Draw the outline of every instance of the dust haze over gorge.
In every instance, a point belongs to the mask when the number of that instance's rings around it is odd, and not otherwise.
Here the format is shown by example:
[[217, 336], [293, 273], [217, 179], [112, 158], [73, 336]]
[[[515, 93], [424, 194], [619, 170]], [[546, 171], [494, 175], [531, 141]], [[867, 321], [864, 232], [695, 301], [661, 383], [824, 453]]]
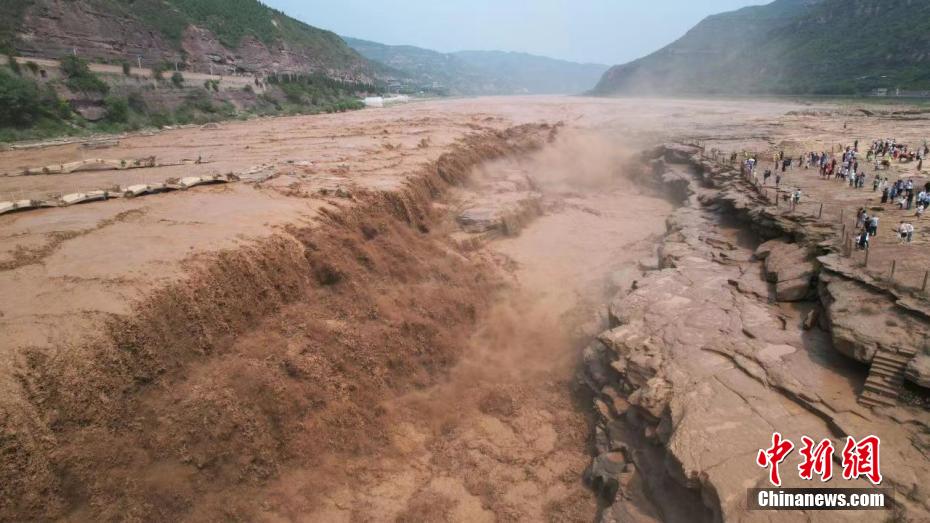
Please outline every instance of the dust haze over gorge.
[[671, 205], [656, 197], [642, 194], [622, 173], [622, 160], [626, 158], [605, 135], [565, 132], [551, 146], [522, 160], [500, 159], [480, 167], [460, 191], [483, 193], [517, 171], [525, 173], [542, 195], [543, 216], [532, 220], [513, 237], [496, 241], [479, 255], [504, 274], [505, 284], [481, 316], [467, 348], [447, 378], [430, 387], [385, 403], [393, 422], [388, 443], [376, 456], [363, 456], [344, 463], [345, 486], [324, 497], [323, 507], [309, 514], [316, 520], [369, 519], [492, 521], [499, 519], [589, 521], [596, 513], [595, 501], [578, 479], [589, 461], [585, 449], [589, 428], [575, 380], [581, 346], [606, 325], [603, 304], [610, 287], [610, 273], [651, 252], [655, 235], [660, 233]]

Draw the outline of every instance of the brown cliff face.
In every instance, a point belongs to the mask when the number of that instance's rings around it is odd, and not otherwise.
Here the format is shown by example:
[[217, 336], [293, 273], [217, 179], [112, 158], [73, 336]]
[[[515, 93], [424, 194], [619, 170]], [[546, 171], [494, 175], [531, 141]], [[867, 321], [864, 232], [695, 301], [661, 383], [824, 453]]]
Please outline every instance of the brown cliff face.
[[[172, 31], [184, 26], [185, 13], [165, 3], [163, 7], [169, 15], [170, 24], [136, 11], [138, 5], [127, 6], [107, 0], [35, 0], [24, 11], [12, 43], [17, 54], [30, 57], [57, 58], [74, 53], [90, 61], [118, 63], [124, 61], [136, 66], [140, 60], [144, 67], [177, 64], [188, 71], [229, 75], [234, 74], [271, 74], [279, 72], [321, 73], [336, 78], [354, 81], [370, 81], [374, 79], [372, 64], [349, 48], [335, 35], [303, 24], [267, 8], [266, 21], [277, 27], [282, 26], [278, 36], [260, 38], [247, 32], [234, 45], [191, 20], [182, 31], [172, 37]], [[158, 7], [144, 3], [147, 9]]]
[[140, 21], [115, 12], [97, 8], [84, 1], [67, 2], [52, 0], [39, 0], [25, 12], [15, 45], [18, 55], [57, 58], [73, 53], [93, 61], [116, 61], [125, 60], [135, 63], [140, 55], [144, 66], [150, 66], [163, 62], [181, 61], [181, 53], [157, 31], [147, 27]]

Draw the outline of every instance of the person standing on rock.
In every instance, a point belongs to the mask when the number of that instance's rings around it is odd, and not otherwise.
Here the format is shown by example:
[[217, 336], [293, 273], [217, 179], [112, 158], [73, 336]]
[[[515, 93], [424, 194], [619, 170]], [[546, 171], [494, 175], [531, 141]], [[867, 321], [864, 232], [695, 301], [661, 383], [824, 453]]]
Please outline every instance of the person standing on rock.
[[911, 223], [902, 220], [899, 225], [898, 230], [900, 238], [901, 243], [911, 243], [913, 237], [914, 227]]
[[870, 217], [868, 229], [869, 235], [873, 237], [878, 235], [877, 234], [879, 223], [879, 218], [876, 214]]
[[863, 230], [858, 237], [856, 243], [858, 249], [864, 250], [868, 248], [869, 244], [869, 233], [867, 230]]

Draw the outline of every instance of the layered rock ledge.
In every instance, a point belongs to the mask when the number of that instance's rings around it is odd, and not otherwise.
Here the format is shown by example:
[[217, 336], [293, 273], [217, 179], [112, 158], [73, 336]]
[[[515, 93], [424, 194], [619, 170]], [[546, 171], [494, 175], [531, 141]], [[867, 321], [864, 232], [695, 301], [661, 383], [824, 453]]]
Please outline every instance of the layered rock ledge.
[[[763, 197], [736, 171], [704, 159], [699, 148], [666, 145], [646, 158], [644, 176], [682, 204], [668, 222], [668, 231], [659, 248], [656, 270], [644, 266], [626, 278], [632, 283], [610, 303], [611, 327], [585, 350], [583, 379], [594, 392], [598, 423], [594, 433], [597, 455], [586, 477], [610, 504], [602, 513], [601, 521], [769, 521], [770, 512], [748, 512], [746, 488], [768, 486], [768, 472], [755, 464], [756, 453], [770, 444], [773, 431], [799, 443], [801, 436], [831, 439], [840, 450], [847, 436], [859, 438], [872, 434], [882, 437], [882, 486], [896, 489], [896, 517], [912, 521], [930, 519], [927, 484], [930, 479], [930, 412], [893, 401], [874, 411], [858, 398], [872, 380], [867, 363], [882, 361], [876, 354], [903, 356], [927, 328], [927, 319], [882, 289], [837, 270], [830, 244], [831, 229], [815, 220], [773, 212]], [[781, 465], [786, 487], [816, 486], [797, 477], [797, 452]], [[818, 520], [880, 520], [889, 514], [832, 512], [817, 514]], [[912, 357], [906, 375], [919, 384], [926, 361]], [[834, 479], [817, 487], [868, 487], [868, 482]], [[894, 350], [885, 335], [906, 346]]]

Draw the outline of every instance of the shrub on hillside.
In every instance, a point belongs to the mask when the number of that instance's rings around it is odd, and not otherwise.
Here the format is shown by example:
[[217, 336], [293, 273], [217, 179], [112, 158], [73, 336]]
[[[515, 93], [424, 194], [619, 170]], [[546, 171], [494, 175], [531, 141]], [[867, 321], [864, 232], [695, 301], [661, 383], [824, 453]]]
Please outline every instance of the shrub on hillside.
[[106, 121], [113, 123], [125, 123], [129, 120], [130, 107], [127, 99], [122, 97], [111, 96], [106, 98], [105, 102], [106, 114]]
[[155, 79], [159, 80], [163, 79], [163, 75], [169, 68], [167, 64], [163, 63], [158, 63], [152, 67], [152, 74]]
[[9, 67], [16, 75], [20, 75], [21, 73], [20, 65], [12, 53], [7, 53], [7, 62]]
[[92, 72], [88, 66], [87, 62], [76, 56], [67, 56], [61, 60], [61, 69], [66, 77], [65, 85], [72, 91], [77, 92], [106, 94], [109, 90], [109, 86]]
[[179, 88], [183, 87], [185, 79], [181, 72], [175, 71], [172, 76], [171, 79], [172, 84], [176, 87]]
[[4, 70], [0, 70], [0, 123], [8, 122], [14, 126], [23, 126], [32, 124], [39, 118], [42, 112], [42, 105], [39, 90], [35, 82], [24, 79], [9, 73]]
[[142, 114], [147, 112], [148, 108], [145, 100], [143, 95], [140, 91], [134, 90], [129, 93], [127, 97], [127, 101], [129, 108], [137, 113]]

